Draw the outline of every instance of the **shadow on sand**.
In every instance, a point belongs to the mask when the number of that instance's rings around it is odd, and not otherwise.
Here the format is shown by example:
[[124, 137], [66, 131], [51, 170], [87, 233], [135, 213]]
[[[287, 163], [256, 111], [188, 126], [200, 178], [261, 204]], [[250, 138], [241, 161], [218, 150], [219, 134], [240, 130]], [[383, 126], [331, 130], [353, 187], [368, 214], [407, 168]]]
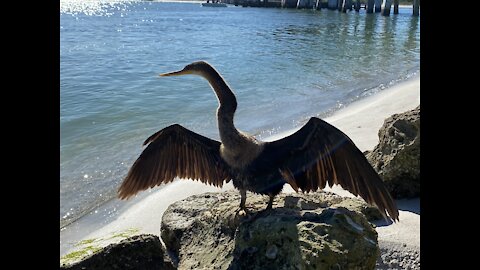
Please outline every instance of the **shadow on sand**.
[[[414, 198], [412, 199], [397, 199], [396, 201], [398, 210], [400, 211], [405, 211], [420, 215], [420, 198]], [[384, 219], [380, 220], [378, 220], [371, 223], [375, 224], [378, 227], [382, 227], [390, 225], [394, 223], [390, 220]]]

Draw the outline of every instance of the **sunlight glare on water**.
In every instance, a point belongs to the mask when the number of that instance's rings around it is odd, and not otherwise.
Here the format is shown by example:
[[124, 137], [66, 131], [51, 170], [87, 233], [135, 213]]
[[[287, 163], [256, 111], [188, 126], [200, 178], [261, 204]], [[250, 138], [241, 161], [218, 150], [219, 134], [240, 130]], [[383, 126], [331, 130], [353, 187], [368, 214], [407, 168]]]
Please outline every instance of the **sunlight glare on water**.
[[126, 6], [131, 2], [136, 2], [129, 0], [81, 0], [60, 0], [60, 12], [66, 14], [77, 15], [80, 13], [90, 16], [110, 16], [114, 14], [113, 10], [122, 11], [126, 11]]

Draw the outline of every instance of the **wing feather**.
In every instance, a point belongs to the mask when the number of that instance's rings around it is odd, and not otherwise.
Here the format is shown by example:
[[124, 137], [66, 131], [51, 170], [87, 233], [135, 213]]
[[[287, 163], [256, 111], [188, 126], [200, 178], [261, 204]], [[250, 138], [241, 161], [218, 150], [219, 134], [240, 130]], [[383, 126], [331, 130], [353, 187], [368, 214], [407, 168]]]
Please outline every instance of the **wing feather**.
[[230, 180], [228, 165], [223, 160], [220, 156], [220, 142], [205, 137], [191, 131], [179, 125], [175, 124], [165, 128], [150, 136], [144, 143], [146, 147], [132, 166], [118, 190], [118, 196], [122, 199], [126, 199], [143, 190], [171, 182], [177, 177], [198, 180], [204, 183], [220, 187], [222, 186], [224, 181]]
[[279, 140], [267, 143], [263, 154], [271, 156], [281, 172], [289, 172], [287, 182], [295, 181], [294, 186], [304, 192], [314, 191], [319, 188], [323, 189], [328, 182], [330, 188], [334, 184], [338, 184], [355, 195], [359, 195], [368, 203], [377, 206], [384, 216], [389, 216], [394, 220], [398, 220], [398, 210], [395, 203], [382, 180], [369, 163], [362, 152], [358, 149], [348, 136], [333, 126], [318, 118], [312, 117], [305, 126], [292, 135]]

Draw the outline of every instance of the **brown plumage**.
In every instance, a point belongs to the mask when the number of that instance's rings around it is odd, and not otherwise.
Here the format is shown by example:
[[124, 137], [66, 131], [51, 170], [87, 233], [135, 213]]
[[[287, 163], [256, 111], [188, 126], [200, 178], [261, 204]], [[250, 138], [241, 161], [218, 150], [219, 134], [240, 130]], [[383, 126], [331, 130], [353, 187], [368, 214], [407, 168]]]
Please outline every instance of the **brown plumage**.
[[322, 189], [327, 185], [338, 184], [355, 195], [360, 195], [366, 202], [377, 206], [384, 216], [390, 216], [394, 221], [399, 219], [396, 205], [379, 176], [371, 166], [363, 154], [345, 134], [323, 120], [313, 117], [299, 130], [291, 135], [273, 142], [262, 142], [247, 134], [236, 129], [233, 123], [233, 119], [237, 104], [234, 93], [216, 70], [206, 62], [200, 61], [188, 65], [182, 70], [160, 75], [167, 76], [190, 74], [199, 75], [207, 79], [217, 96], [220, 105], [217, 111], [217, 116], [221, 142], [204, 137], [177, 124], [164, 128], [151, 136], [143, 143], [147, 146], [132, 166], [118, 191], [119, 198], [128, 198], [140, 191], [173, 181], [175, 177], [198, 180], [204, 183], [220, 187], [226, 182], [232, 180], [235, 187], [240, 190], [241, 196], [240, 208], [245, 209], [246, 190], [270, 196], [267, 209], [272, 207], [274, 196], [281, 192], [284, 184], [289, 183], [295, 191], [309, 192]]

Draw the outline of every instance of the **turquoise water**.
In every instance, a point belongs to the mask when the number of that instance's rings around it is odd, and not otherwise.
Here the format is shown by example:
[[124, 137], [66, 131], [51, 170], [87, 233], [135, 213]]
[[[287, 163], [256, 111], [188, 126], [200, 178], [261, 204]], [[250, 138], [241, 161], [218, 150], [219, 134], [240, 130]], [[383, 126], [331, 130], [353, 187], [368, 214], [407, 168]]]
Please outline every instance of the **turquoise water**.
[[400, 15], [385, 17], [378, 14], [352, 13], [343, 14], [336, 11], [323, 10], [319, 11], [271, 8], [246, 8], [230, 6], [226, 8], [202, 8], [199, 3], [179, 3], [60, 0], [60, 125], [61, 131], [60, 156], [60, 226], [65, 226], [114, 198], [116, 190], [130, 166], [142, 150], [141, 144], [151, 134], [172, 123], [178, 123], [200, 134], [218, 139], [215, 117], [217, 101], [206, 81], [195, 76], [160, 78], [157, 74], [179, 69], [192, 61], [205, 60], [215, 66], [234, 89], [238, 99], [236, 122], [238, 128], [262, 138], [301, 125], [311, 116], [323, 117], [355, 100], [375, 93], [419, 73], [420, 63], [420, 23], [418, 17], [411, 17], [411, 9], [400, 9]]

